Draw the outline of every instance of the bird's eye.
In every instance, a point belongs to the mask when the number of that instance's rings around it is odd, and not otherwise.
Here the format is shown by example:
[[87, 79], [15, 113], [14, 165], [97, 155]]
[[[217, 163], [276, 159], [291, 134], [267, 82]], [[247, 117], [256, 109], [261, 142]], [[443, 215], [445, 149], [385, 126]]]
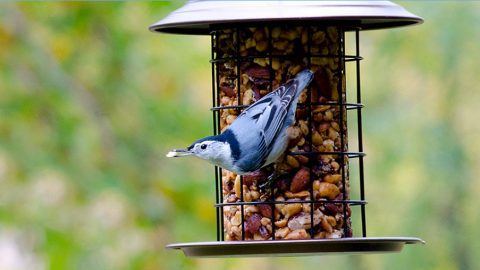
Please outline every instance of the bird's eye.
[[203, 144], [199, 147], [203, 150], [207, 148], [207, 145], [205, 144]]

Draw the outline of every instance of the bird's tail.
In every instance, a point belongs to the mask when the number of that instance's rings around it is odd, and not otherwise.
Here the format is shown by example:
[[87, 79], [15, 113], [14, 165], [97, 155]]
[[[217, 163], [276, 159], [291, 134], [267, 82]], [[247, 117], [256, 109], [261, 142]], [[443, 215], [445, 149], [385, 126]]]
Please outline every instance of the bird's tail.
[[297, 85], [297, 92], [295, 96], [295, 99], [297, 99], [300, 94], [304, 88], [305, 89], [307, 87], [313, 78], [314, 74], [311, 70], [306, 69], [295, 75], [297, 76], [293, 79]]
[[289, 81], [288, 82], [277, 89], [278, 93], [277, 94], [284, 99], [289, 96], [291, 100], [296, 101], [305, 88], [310, 83], [313, 78], [314, 74], [313, 72], [307, 69], [305, 69], [297, 74], [296, 77]]

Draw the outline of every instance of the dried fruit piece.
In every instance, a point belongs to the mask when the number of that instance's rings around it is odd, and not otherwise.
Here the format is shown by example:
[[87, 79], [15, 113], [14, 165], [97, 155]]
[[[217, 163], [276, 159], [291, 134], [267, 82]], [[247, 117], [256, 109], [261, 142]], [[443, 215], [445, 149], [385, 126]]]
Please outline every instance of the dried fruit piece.
[[264, 182], [267, 178], [267, 173], [263, 170], [258, 170], [256, 171], [243, 176], [243, 183], [248, 186], [250, 186], [256, 183], [257, 184]]
[[310, 171], [307, 167], [303, 167], [295, 174], [290, 185], [290, 191], [294, 193], [296, 193], [306, 188], [310, 180]]
[[235, 95], [235, 91], [233, 87], [227, 85], [223, 85], [221, 86], [220, 87], [220, 91], [224, 93], [225, 96], [230, 97], [234, 97]]
[[301, 155], [295, 155], [295, 158], [302, 164], [307, 164], [309, 162], [309, 158], [307, 156]]
[[244, 228], [246, 233], [254, 234], [254, 233], [258, 232], [259, 229], [262, 224], [261, 223], [262, 216], [260, 214], [256, 213], [254, 213], [244, 222], [245, 224], [244, 223], [245, 228]]
[[265, 226], [261, 226], [259, 229], [259, 233], [260, 235], [263, 239], [263, 240], [267, 239], [270, 235], [270, 234], [266, 227]]
[[257, 207], [262, 216], [269, 218], [273, 217], [272, 216], [272, 206], [267, 204], [258, 204]]
[[335, 215], [338, 213], [341, 213], [341, 206], [337, 206], [337, 204], [330, 203], [326, 203], [324, 207], [324, 210], [325, 214], [332, 215], [334, 216]]
[[262, 67], [258, 65], [252, 65], [252, 66], [245, 70], [245, 72], [250, 78], [254, 78], [269, 79], [270, 77], [270, 73], [268, 68]]

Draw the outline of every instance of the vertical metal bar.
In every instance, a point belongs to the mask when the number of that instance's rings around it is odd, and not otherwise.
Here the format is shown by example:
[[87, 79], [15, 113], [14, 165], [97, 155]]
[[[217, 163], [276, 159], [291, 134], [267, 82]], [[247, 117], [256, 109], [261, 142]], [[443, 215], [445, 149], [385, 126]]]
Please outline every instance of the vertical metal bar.
[[[237, 105], [242, 105], [240, 101], [241, 101], [241, 92], [240, 87], [241, 83], [241, 79], [240, 72], [241, 74], [240, 65], [241, 65], [240, 60], [240, 27], [236, 27], [236, 50], [235, 54], [236, 68], [236, 77], [237, 99]], [[243, 176], [240, 176], [240, 201], [243, 203], [240, 205], [241, 211], [241, 220], [242, 236], [242, 240], [245, 240], [245, 219], [244, 206], [243, 201], [244, 203], [243, 181]]]
[[267, 54], [269, 61], [269, 71], [270, 75], [269, 78], [270, 92], [274, 90], [273, 87], [273, 83], [275, 71], [274, 71], [272, 66], [273, 60], [272, 49], [273, 43], [272, 45], [271, 31], [271, 27], [270, 23], [267, 27], [268, 42], [268, 47]]
[[[360, 50], [359, 33], [360, 29], [357, 28], [355, 31], [356, 56], [356, 77], [357, 103], [361, 105], [361, 92], [360, 69]], [[357, 111], [357, 117], [358, 139], [358, 151], [363, 154], [363, 146], [362, 123], [362, 109], [360, 106]], [[360, 200], [363, 201], [365, 200], [364, 177], [364, 164], [363, 160], [364, 156], [360, 154], [359, 159], [359, 166], [360, 188]], [[365, 204], [361, 204], [362, 235], [363, 237], [367, 237], [366, 226], [366, 221]]]
[[[220, 184], [216, 186], [219, 187], [218, 193], [219, 199], [219, 203], [223, 203], [223, 182], [221, 178], [222, 174], [222, 170], [220, 167], [216, 167], [216, 176], [218, 180], [217, 180]], [[215, 87], [216, 104], [219, 105], [220, 103], [219, 88], [220, 84], [219, 71], [219, 67], [218, 63], [215, 63], [215, 75], [216, 89]], [[219, 232], [221, 241], [224, 241], [224, 210], [223, 205], [220, 208], [220, 219], [219, 223], [221, 228]], [[216, 135], [220, 133], [220, 111], [216, 111], [216, 119], [213, 121], [216, 121], [216, 125], [217, 129], [215, 131]], [[215, 47], [218, 52], [219, 46], [219, 35], [218, 31], [215, 31]], [[218, 55], [215, 55], [215, 59], [218, 58]]]
[[[217, 107], [217, 101], [216, 103], [217, 98], [216, 91], [216, 80], [215, 65], [214, 61], [211, 62], [212, 84], [212, 107]], [[223, 192], [219, 188], [220, 184], [218, 172], [218, 168], [219, 167], [215, 166], [215, 183], [216, 195], [215, 202], [217, 206], [220, 203], [220, 192]], [[220, 241], [220, 222], [219, 224], [220, 218], [220, 210], [218, 206], [215, 210], [216, 212], [216, 237], [217, 241]], [[214, 60], [215, 58], [215, 51], [217, 48], [215, 43], [216, 41], [215, 37], [216, 33], [214, 30], [211, 34], [211, 59]], [[217, 133], [217, 113], [215, 110], [212, 112], [213, 116], [213, 132], [215, 136]]]
[[[274, 73], [275, 73], [272, 66], [273, 60], [273, 47], [271, 34], [272, 32], [272, 27], [270, 23], [267, 28], [268, 34], [267, 32], [268, 38], [268, 54], [270, 65], [270, 74], [269, 78], [270, 88], [270, 92], [273, 91], [273, 85]], [[275, 240], [275, 230], [276, 232], [275, 223], [275, 212], [276, 206], [274, 190], [274, 185], [273, 180], [270, 184], [270, 194], [271, 192], [270, 200], [273, 202], [268, 206], [271, 207], [271, 214], [272, 236], [272, 240]]]
[[[346, 159], [345, 151], [346, 153], [345, 144], [345, 136], [346, 130], [344, 123], [345, 110], [344, 106], [343, 93], [343, 85], [345, 66], [344, 58], [345, 60], [344, 41], [344, 32], [342, 27], [338, 25], [337, 29], [338, 39], [337, 38], [338, 45], [337, 56], [339, 61], [337, 69], [339, 69], [337, 73], [339, 77], [339, 82], [337, 86], [338, 95], [339, 99], [340, 119], [339, 119], [341, 147], [340, 152], [342, 153], [340, 161], [341, 171], [342, 169], [343, 201], [343, 218], [344, 224], [343, 228], [344, 232], [344, 236], [346, 236], [348, 231], [348, 227], [347, 208], [348, 205], [347, 200], [347, 191], [346, 193], [347, 185], [345, 169], [345, 157]], [[346, 98], [346, 92], [345, 94], [345, 100]]]
[[[314, 220], [314, 203], [315, 197], [314, 199], [313, 182], [313, 175], [312, 171], [313, 163], [311, 157], [309, 160], [309, 173], [310, 177], [309, 181], [310, 185], [310, 218], [311, 222], [310, 229], [310, 235], [313, 240], [314, 237], [314, 225], [315, 227]], [[311, 100], [312, 92], [311, 94], [312, 88], [308, 85], [307, 93], [308, 123], [309, 131], [307, 139], [309, 144], [310, 152], [313, 148], [312, 143], [312, 113], [312, 104]], [[311, 48], [312, 24], [306, 24], [305, 27], [307, 27], [307, 67], [310, 71], [311, 67]]]
[[[218, 63], [216, 63], [216, 79], [217, 85], [216, 83], [217, 89], [216, 87], [217, 102], [219, 105], [220, 101], [220, 94], [219, 96], [220, 90], [220, 71]], [[221, 240], [223, 241], [225, 240], [224, 229], [224, 209], [222, 205], [221, 210]], [[224, 197], [223, 199], [223, 182], [221, 178], [222, 174], [222, 168], [218, 167], [218, 171], [220, 179], [220, 200], [223, 204]], [[220, 111], [218, 111], [217, 114], [217, 128], [218, 126], [217, 134], [221, 133], [220, 126]], [[217, 49], [220, 45], [219, 44], [219, 36], [217, 33], [216, 38], [216, 43]]]
[[[215, 107], [217, 103], [216, 100], [217, 100], [216, 89], [216, 81], [215, 64], [213, 60], [215, 59], [215, 51], [216, 47], [214, 43], [215, 43], [215, 34], [214, 30], [211, 34], [211, 47], [212, 45], [211, 54], [211, 59], [212, 59], [211, 63], [212, 83], [212, 107]], [[213, 130], [215, 136], [217, 133], [217, 127], [216, 112], [214, 109], [213, 114]]]

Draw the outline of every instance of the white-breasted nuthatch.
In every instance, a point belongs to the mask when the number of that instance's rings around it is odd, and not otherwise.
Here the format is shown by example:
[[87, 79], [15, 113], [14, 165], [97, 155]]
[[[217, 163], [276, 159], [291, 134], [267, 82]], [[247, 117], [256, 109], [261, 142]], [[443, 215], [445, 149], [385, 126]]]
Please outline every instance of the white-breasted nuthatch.
[[223, 133], [213, 136], [209, 136], [196, 141], [186, 149], [176, 149], [169, 152], [166, 157], [195, 156], [208, 161], [213, 164], [241, 175], [248, 174], [273, 163], [277, 161], [285, 151], [288, 144], [286, 130], [294, 123], [297, 104], [300, 94], [313, 78], [313, 73], [309, 70], [303, 70], [294, 78], [263, 97], [244, 110]]

